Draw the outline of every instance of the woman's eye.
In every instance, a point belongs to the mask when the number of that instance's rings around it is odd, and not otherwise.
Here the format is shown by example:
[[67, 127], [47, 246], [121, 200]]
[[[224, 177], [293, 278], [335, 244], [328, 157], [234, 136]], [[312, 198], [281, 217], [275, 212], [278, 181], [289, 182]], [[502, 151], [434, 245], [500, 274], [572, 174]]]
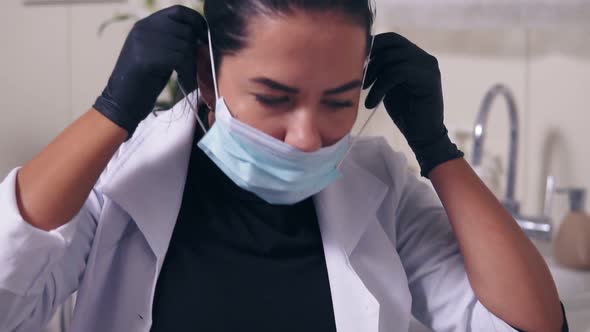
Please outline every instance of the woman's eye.
[[331, 108], [338, 109], [353, 107], [354, 105], [355, 104], [351, 101], [343, 101], [329, 100], [325, 100], [321, 102], [323, 103], [323, 104]]
[[282, 104], [288, 102], [290, 100], [288, 96], [279, 97], [275, 97], [262, 95], [255, 95], [256, 100], [261, 103], [268, 106], [274, 106]]

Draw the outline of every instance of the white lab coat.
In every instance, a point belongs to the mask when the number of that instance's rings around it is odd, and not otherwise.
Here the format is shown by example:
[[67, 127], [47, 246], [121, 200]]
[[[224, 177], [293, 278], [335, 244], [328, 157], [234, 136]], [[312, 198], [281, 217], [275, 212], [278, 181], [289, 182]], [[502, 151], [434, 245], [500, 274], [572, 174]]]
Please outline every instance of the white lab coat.
[[[0, 331], [39, 331], [61, 303], [77, 290], [77, 301], [70, 332], [149, 332], [155, 287], [180, 208], [196, 122], [191, 112], [181, 103], [171, 111], [149, 116], [140, 126], [131, 140], [122, 145], [101, 176], [78, 215], [67, 224], [51, 232], [36, 229], [23, 220], [15, 199], [16, 168], [0, 183]], [[393, 152], [382, 138], [365, 138], [358, 140], [341, 166], [343, 177], [316, 196], [315, 201], [323, 242], [337, 330], [341, 332], [374, 332], [407, 331], [412, 315], [436, 331], [515, 331], [491, 313], [476, 298], [468, 281], [460, 253], [445, 213], [433, 191], [409, 172], [403, 155]]]

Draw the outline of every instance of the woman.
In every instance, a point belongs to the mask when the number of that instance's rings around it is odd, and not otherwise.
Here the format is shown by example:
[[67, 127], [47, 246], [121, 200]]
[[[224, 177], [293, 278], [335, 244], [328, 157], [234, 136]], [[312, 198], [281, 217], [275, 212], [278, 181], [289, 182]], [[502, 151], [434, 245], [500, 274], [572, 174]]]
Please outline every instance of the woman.
[[[230, 0], [205, 2], [215, 72], [211, 81], [207, 53], [207, 23], [198, 13], [183, 7], [171, 7], [138, 22], [131, 31], [107, 86], [92, 109], [78, 119], [24, 167], [12, 171], [0, 186], [0, 331], [38, 331], [57, 307], [75, 290], [79, 291], [71, 331], [407, 331], [411, 315], [436, 331], [559, 331], [567, 328], [554, 283], [542, 257], [500, 204], [478, 179], [449, 138], [443, 122], [443, 99], [436, 59], [394, 32], [376, 36], [370, 48], [371, 11], [365, 0]], [[424, 176], [431, 180], [438, 196], [406, 171], [404, 157], [390, 150], [382, 139], [352, 139], [349, 134], [356, 119], [366, 56], [372, 54], [363, 87], [372, 87], [365, 103], [371, 109], [381, 101], [414, 150]], [[167, 113], [150, 114], [156, 99], [174, 69], [186, 90], [194, 91], [200, 81], [200, 115], [206, 135], [182, 103]]]

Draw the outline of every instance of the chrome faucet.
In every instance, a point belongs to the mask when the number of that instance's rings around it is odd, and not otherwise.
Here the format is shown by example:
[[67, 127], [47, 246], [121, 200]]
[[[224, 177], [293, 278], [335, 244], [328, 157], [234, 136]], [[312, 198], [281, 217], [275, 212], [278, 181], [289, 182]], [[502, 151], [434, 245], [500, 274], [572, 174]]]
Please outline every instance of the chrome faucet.
[[[519, 135], [519, 123], [518, 112], [514, 96], [511, 90], [507, 86], [500, 84], [496, 84], [486, 94], [476, 118], [474, 129], [474, 143], [472, 155], [472, 163], [473, 167], [479, 166], [482, 162], [484, 141], [487, 130], [487, 122], [492, 104], [497, 96], [503, 96], [506, 100], [508, 109], [510, 132], [507, 181], [505, 197], [503, 198], [502, 203], [507, 210], [515, 219], [521, 228], [529, 235], [546, 239], [550, 239], [552, 230], [550, 216], [548, 213], [549, 208], [545, 205], [543, 215], [539, 217], [525, 217], [520, 214], [520, 206], [518, 202], [515, 198], [515, 192]], [[551, 195], [553, 188], [553, 179], [548, 178], [546, 192], [547, 195]], [[551, 193], [547, 192], [551, 189]]]

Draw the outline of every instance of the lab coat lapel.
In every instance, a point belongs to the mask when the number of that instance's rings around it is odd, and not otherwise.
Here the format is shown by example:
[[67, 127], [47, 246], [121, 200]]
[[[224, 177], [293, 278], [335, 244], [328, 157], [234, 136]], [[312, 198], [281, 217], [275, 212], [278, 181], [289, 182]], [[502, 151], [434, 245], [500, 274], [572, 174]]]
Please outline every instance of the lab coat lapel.
[[377, 332], [379, 328], [379, 302], [366, 286], [349, 259], [369, 225], [378, 222], [376, 213], [387, 192], [388, 187], [376, 177], [357, 165], [351, 158], [347, 158], [341, 165], [342, 177], [315, 197], [315, 203], [321, 230], [333, 302], [336, 324], [338, 332], [351, 332], [356, 331]]
[[[101, 190], [125, 211], [137, 225], [157, 259], [157, 270], [161, 268], [182, 202], [196, 123], [192, 112], [181, 103], [172, 110], [160, 113], [157, 118], [143, 124], [144, 128], [138, 129], [135, 137], [118, 153], [123, 157], [110, 165], [105, 179], [101, 179]], [[351, 159], [347, 158], [341, 165], [342, 177], [314, 198], [321, 230], [333, 302], [336, 325], [339, 332], [377, 332], [379, 328], [379, 314], [380, 304], [359, 276], [349, 259], [369, 225], [378, 222], [376, 213], [388, 191], [388, 186]]]
[[108, 169], [109, 174], [102, 189], [103, 193], [117, 203], [122, 209], [126, 211], [137, 225], [157, 259], [159, 272], [173, 231], [182, 201], [190, 157], [196, 121], [192, 112], [188, 107], [184, 107], [186, 103], [181, 102], [170, 111], [160, 112], [157, 117], [144, 121], [143, 128], [138, 128], [136, 135], [127, 147], [122, 147], [121, 155], [126, 160], [118, 160]]

